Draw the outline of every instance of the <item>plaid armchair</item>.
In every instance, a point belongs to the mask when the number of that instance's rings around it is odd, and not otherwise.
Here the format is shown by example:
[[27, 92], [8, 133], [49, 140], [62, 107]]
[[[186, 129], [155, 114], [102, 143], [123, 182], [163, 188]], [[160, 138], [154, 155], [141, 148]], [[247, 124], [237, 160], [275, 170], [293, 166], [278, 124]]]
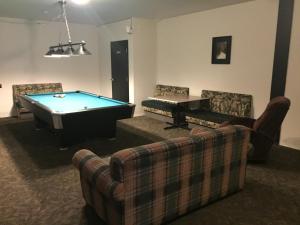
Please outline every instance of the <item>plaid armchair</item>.
[[167, 222], [209, 203], [217, 200], [242, 189], [244, 185], [246, 164], [249, 139], [249, 129], [242, 126], [229, 126], [218, 129], [207, 131], [193, 131], [190, 137], [183, 137], [123, 150], [113, 154], [109, 163], [104, 161], [93, 153], [87, 150], [82, 150], [76, 153], [73, 158], [73, 164], [79, 169], [83, 194], [86, 203], [94, 209], [99, 217], [108, 224], [117, 225], [153, 225]]
[[283, 96], [279, 96], [272, 99], [268, 104], [265, 110], [262, 114], [258, 119], [254, 119], [245, 117], [241, 118], [235, 118], [220, 125], [222, 127], [229, 125], [242, 125], [248, 127], [251, 131], [251, 138], [252, 148], [248, 156], [249, 161], [258, 162], [264, 162], [268, 159], [271, 149], [280, 130], [281, 125], [290, 107], [291, 103], [289, 99]]
[[28, 84], [14, 85], [12, 86], [13, 92], [13, 101], [17, 112], [17, 116], [20, 117], [21, 113], [24, 113], [29, 112], [28, 110], [23, 107], [19, 99], [19, 98], [21, 95], [30, 94], [36, 94], [54, 92], [63, 92], [62, 84], [60, 83], [42, 83], [40, 84]]

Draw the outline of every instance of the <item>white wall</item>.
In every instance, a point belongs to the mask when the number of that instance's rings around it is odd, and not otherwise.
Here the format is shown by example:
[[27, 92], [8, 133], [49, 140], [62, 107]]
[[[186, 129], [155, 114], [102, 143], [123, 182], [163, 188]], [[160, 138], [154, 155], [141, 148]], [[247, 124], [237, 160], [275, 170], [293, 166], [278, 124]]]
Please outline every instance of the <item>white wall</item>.
[[62, 40], [67, 40], [64, 25], [60, 23], [42, 22], [30, 22], [22, 20], [6, 18], [0, 18], [0, 40], [3, 44], [0, 53], [0, 83], [4, 86], [0, 90], [1, 101], [0, 102], [0, 117], [5, 117], [12, 114], [11, 110], [13, 106], [12, 97], [12, 84], [50, 82], [62, 82], [65, 90], [84, 90], [110, 97], [112, 96], [111, 79], [111, 69], [110, 42], [120, 40], [129, 40], [129, 68], [130, 102], [137, 104], [136, 114], [142, 114], [141, 101], [152, 94], [156, 80], [156, 62], [155, 58], [156, 54], [156, 21], [134, 18], [133, 22], [135, 29], [133, 35], [128, 35], [125, 28], [130, 24], [129, 20], [124, 21], [99, 27], [86, 25], [70, 24], [73, 40], [74, 42], [84, 40], [87, 42], [87, 48], [92, 52], [92, 56], [73, 57], [61, 59], [45, 58], [42, 56], [47, 52], [49, 45], [56, 45], [59, 39], [59, 31], [62, 30]]
[[126, 26], [130, 26], [130, 20], [121, 21], [116, 23], [109, 24], [99, 27], [99, 58], [100, 66], [101, 88], [102, 95], [112, 96], [111, 71], [111, 62], [110, 41], [128, 40], [129, 46], [129, 78], [130, 102], [136, 104], [135, 116], [143, 113], [141, 106], [141, 101], [152, 95], [156, 81], [156, 21], [137, 18], [133, 18], [133, 32], [130, 36], [126, 31]]
[[110, 43], [113, 41], [128, 40], [129, 56], [129, 83], [130, 95], [129, 93], [130, 102], [134, 103], [134, 96], [133, 63], [133, 53], [132, 36], [126, 32], [126, 26], [130, 25], [130, 20], [125, 20], [118, 22], [114, 23], [105, 25], [99, 27], [98, 31], [99, 35], [99, 62], [100, 66], [101, 92], [104, 96], [112, 97], [112, 84], [111, 77], [112, 79], [111, 64], [111, 54]]
[[[202, 89], [217, 90], [250, 94], [253, 96], [254, 106], [254, 116], [257, 117], [261, 114], [269, 100], [272, 74], [278, 8], [279, 0], [259, 0], [216, 9], [172, 18], [163, 20], [158, 23], [157, 33], [158, 37], [157, 58], [157, 83], [190, 87], [190, 91], [192, 95], [200, 95]], [[226, 36], [232, 34], [232, 56], [230, 65], [211, 65], [212, 37], [219, 36]]]
[[291, 101], [291, 106], [286, 118], [283, 124], [282, 131], [281, 140], [281, 144], [288, 146], [293, 148], [300, 149], [300, 117], [299, 119], [300, 111], [300, 92], [299, 88], [300, 80], [300, 66], [299, 62], [300, 58], [300, 0], [295, 0], [294, 13], [290, 50], [289, 62], [287, 79], [286, 90], [286, 95]]
[[[279, 0], [258, 0], [250, 2], [244, 3], [202, 12], [156, 21], [137, 18], [133, 18], [134, 32], [131, 36], [126, 33], [126, 28], [130, 23], [129, 19], [124, 21], [99, 27], [85, 25], [71, 24], [71, 30], [74, 41], [87, 40], [87, 48], [92, 51], [93, 55], [88, 57], [76, 57], [65, 59], [48, 59], [42, 57], [49, 45], [55, 45], [58, 41], [58, 35], [60, 27], [63, 33], [63, 40], [66, 40], [65, 30], [62, 24], [57, 23], [43, 22], [39, 24], [17, 19], [0, 18], [0, 40], [1, 44], [0, 59], [0, 83], [4, 86], [0, 90], [0, 117], [9, 116], [13, 105], [11, 84], [50, 82], [62, 82], [65, 90], [73, 90], [80, 89], [112, 97], [111, 82], [110, 41], [129, 40], [130, 101], [137, 104], [136, 114], [142, 113], [140, 102], [144, 99], [153, 94], [154, 84], [158, 83], [190, 87], [191, 94], [200, 95], [202, 89], [208, 89], [251, 94], [254, 98], [254, 117], [259, 116], [269, 101], [272, 73], [275, 42], [278, 7]], [[286, 91], [286, 96], [292, 100], [291, 108], [283, 124], [281, 144], [291, 147], [300, 149], [300, 121], [297, 115], [300, 115], [299, 67], [300, 49], [300, 0], [295, 0], [295, 8]], [[232, 60], [230, 65], [211, 65], [211, 45], [212, 37], [227, 35], [233, 35]]]
[[[73, 57], [64, 59], [43, 58], [50, 45], [56, 45], [58, 41], [58, 35], [60, 27], [64, 35], [65, 30], [62, 24], [58, 23], [41, 22], [40, 24], [20, 20], [4, 18], [0, 18], [0, 40], [1, 44], [0, 59], [0, 82], [3, 87], [0, 91], [0, 117], [5, 117], [10, 115], [13, 104], [12, 99], [12, 85], [26, 83], [53, 82], [62, 82], [64, 90], [84, 90], [96, 93], [100, 93], [100, 83], [98, 59], [98, 47], [97, 30], [95, 26], [72, 24], [70, 25], [73, 39], [74, 42], [84, 40], [87, 42], [87, 48], [92, 52], [92, 56]], [[68, 39], [63, 35], [64, 42]]]
[[156, 82], [156, 32], [156, 21], [152, 20], [142, 19], [133, 19], [134, 30], [133, 37], [134, 71], [134, 91], [136, 107], [136, 114], [139, 115], [144, 114], [140, 103], [148, 97], [153, 95]]

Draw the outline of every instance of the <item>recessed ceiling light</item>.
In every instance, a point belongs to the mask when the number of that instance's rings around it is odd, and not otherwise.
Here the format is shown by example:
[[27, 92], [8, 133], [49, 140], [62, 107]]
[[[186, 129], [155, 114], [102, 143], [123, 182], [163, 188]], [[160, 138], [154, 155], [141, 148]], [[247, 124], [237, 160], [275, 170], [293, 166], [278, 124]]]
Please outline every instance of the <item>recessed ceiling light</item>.
[[91, 1], [89, 0], [72, 0], [72, 2], [76, 3], [74, 4], [83, 5], [87, 4]]

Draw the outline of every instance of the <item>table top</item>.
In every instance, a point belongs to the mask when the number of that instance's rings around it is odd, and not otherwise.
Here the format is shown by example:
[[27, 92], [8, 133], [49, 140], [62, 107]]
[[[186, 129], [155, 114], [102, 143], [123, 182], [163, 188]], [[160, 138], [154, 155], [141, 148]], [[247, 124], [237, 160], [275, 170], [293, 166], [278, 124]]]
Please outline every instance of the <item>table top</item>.
[[98, 96], [87, 92], [76, 91], [76, 92], [51, 93], [41, 94], [29, 94], [24, 96], [34, 103], [40, 104], [46, 107], [50, 110], [57, 113], [67, 113], [81, 111], [98, 108], [111, 107], [123, 105], [127, 104], [127, 103], [108, 98], [102, 96]]
[[206, 100], [209, 98], [203, 98], [200, 96], [192, 96], [188, 95], [190, 96], [162, 96], [148, 97], [148, 99], [162, 101], [171, 103], [176, 104], [191, 102], [196, 101]]

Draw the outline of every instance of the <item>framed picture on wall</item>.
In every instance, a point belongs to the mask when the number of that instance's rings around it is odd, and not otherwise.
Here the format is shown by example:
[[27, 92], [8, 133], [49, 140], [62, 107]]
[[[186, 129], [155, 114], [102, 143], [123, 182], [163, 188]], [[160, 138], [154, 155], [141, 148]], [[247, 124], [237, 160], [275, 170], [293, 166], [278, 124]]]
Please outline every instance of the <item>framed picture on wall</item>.
[[232, 40], [232, 36], [223, 36], [221, 37], [214, 37], [212, 40], [212, 64], [230, 64], [231, 58], [231, 50]]

